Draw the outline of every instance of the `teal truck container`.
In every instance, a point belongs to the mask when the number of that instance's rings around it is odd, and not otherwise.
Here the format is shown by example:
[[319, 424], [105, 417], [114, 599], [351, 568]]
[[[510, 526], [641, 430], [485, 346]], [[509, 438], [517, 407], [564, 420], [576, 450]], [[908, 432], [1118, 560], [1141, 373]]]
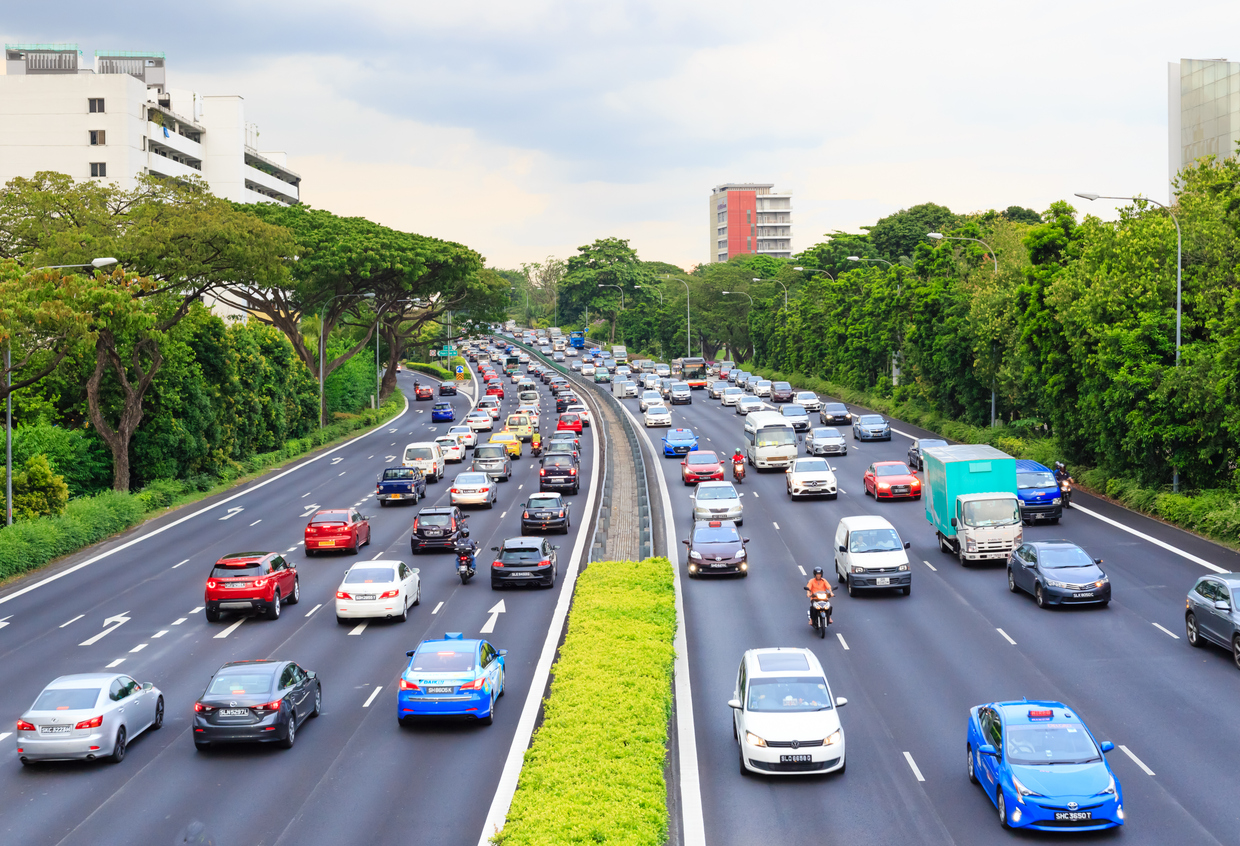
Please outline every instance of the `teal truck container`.
[[958, 556], [960, 562], [1006, 560], [1010, 553], [1023, 542], [1022, 522], [1017, 492], [1015, 458], [987, 445], [955, 445], [927, 448], [922, 452], [924, 466], [923, 495], [926, 517], [935, 530], [941, 551]]

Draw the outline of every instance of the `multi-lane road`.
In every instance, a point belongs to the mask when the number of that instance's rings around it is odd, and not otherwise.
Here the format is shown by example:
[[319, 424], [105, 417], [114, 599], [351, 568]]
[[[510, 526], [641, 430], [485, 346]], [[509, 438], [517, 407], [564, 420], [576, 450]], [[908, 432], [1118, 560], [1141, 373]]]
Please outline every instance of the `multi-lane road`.
[[[410, 555], [409, 526], [421, 505], [447, 504], [451, 478], [468, 464], [448, 465], [448, 479], [428, 486], [428, 497], [417, 506], [380, 508], [372, 496], [381, 469], [398, 463], [405, 444], [442, 435], [448, 425], [430, 423], [430, 403], [412, 401], [413, 373], [399, 379], [409, 398], [407, 411], [383, 427], [230, 492], [162, 518], [0, 591], [0, 712], [7, 715], [0, 739], [0, 841], [21, 845], [205, 843], [221, 846], [287, 843], [352, 844], [388, 843], [455, 844], [478, 842], [566, 579], [551, 590], [491, 591], [487, 574], [489, 548], [520, 532], [520, 502], [538, 489], [537, 461], [526, 451], [493, 510], [469, 510], [471, 534], [481, 547], [479, 576], [462, 586], [451, 553]], [[157, 684], [168, 701], [164, 727], [134, 740], [123, 763], [54, 763], [23, 767], [17, 760], [11, 724], [55, 676], [109, 668]], [[324, 712], [300, 730], [295, 748], [242, 747], [197, 753], [190, 733], [192, 706], [212, 672], [227, 660], [270, 657], [295, 660], [323, 679]], [[486, 637], [508, 652], [506, 691], [491, 726], [444, 721], [400, 728], [396, 718], [397, 679], [418, 641], [447, 631]], [[242, 549], [280, 551], [298, 567], [302, 597], [276, 620], [230, 617], [209, 624], [203, 612], [204, 582], [214, 560]], [[339, 625], [334, 617], [334, 593], [344, 572], [355, 560], [400, 559], [421, 570], [422, 599], [407, 621]], [[306, 556], [301, 542], [308, 517], [318, 508], [355, 506], [372, 520], [373, 541], [358, 554]], [[590, 522], [584, 507], [594, 480], [594, 441], [588, 428], [582, 440], [584, 485], [573, 501], [573, 531], [559, 538], [562, 577]], [[475, 384], [452, 400], [459, 420], [472, 405]], [[542, 426], [554, 428], [554, 409], [544, 388]], [[517, 404], [510, 382], [504, 413]]]

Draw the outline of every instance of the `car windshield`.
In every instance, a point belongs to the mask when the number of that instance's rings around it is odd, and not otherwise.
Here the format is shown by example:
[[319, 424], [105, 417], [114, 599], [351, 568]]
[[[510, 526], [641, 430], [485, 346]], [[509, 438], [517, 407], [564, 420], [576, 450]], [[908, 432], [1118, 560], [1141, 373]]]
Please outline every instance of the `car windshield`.
[[744, 393], [742, 389], [734, 386], [729, 386], [731, 387], [726, 388], [724, 392], [725, 395], [735, 395]]
[[739, 405], [761, 405], [762, 401], [756, 397], [748, 396], [744, 396], [739, 401]]
[[878, 528], [880, 529], [855, 530], [850, 533], [849, 544], [849, 551], [854, 553], [885, 552], [902, 550], [903, 546], [897, 533], [892, 528]]
[[674, 430], [665, 437], [670, 442], [675, 442], [679, 443], [695, 441], [695, 437], [692, 432], [684, 430]]
[[945, 440], [937, 439], [923, 439], [917, 442], [917, 448], [920, 450], [937, 447], [947, 446], [947, 442]]
[[505, 455], [505, 451], [503, 447], [499, 445], [481, 445], [476, 448], [474, 455], [475, 460], [480, 459], [501, 458]]
[[486, 485], [489, 481], [489, 477], [483, 473], [463, 473], [458, 475], [454, 481], [454, 485]]
[[879, 415], [863, 415], [858, 420], [858, 424], [865, 425], [880, 426], [885, 424], [885, 421], [883, 417]]
[[815, 428], [812, 433], [815, 440], [827, 440], [842, 439], [843, 436], [837, 430], [830, 428]]
[[578, 422], [580, 418], [576, 413], [572, 414], [566, 413], [561, 415], [559, 419], [560, 422], [568, 423], [570, 424]]
[[542, 560], [542, 556], [541, 552], [538, 548], [522, 547], [515, 548], [506, 548], [500, 553], [499, 560], [503, 563], [536, 563]]
[[489, 419], [489, 414], [484, 410], [476, 410], [470, 412], [468, 416], [475, 419]]
[[1038, 765], [1057, 764], [1082, 764], [1101, 760], [1100, 754], [1092, 739], [1082, 726], [1074, 724], [1048, 724], [1008, 726], [1005, 741], [1005, 753], [1010, 764]]
[[349, 514], [345, 511], [324, 511], [316, 514], [311, 521], [312, 524], [332, 524], [347, 523], [349, 520]]
[[436, 439], [436, 443], [440, 445], [441, 448], [449, 448], [454, 449], [460, 446], [455, 437], [449, 436], [442, 436]]
[[803, 406], [797, 405], [785, 405], [781, 411], [782, 415], [787, 417], [792, 416], [803, 417], [807, 417], [807, 412]]
[[707, 525], [700, 525], [695, 528], [694, 535], [694, 544], [701, 544], [739, 542], [740, 536], [734, 526], [722, 526], [714, 527]]
[[647, 413], [652, 415], [669, 414], [669, 413], [666, 407], [660, 404], [656, 404], [648, 407]]
[[689, 464], [699, 465], [700, 464], [715, 464], [720, 462], [715, 453], [707, 451], [697, 451], [688, 454], [686, 459]]
[[792, 445], [796, 444], [796, 436], [794, 431], [789, 427], [772, 426], [761, 429], [755, 435], [756, 446], [761, 447]]
[[722, 486], [699, 486], [696, 492], [696, 499], [700, 501], [711, 500], [738, 499], [735, 489], [728, 485]]
[[433, 451], [428, 447], [413, 447], [406, 449], [404, 456], [405, 460], [431, 460], [433, 457]]
[[434, 405], [434, 410], [448, 410], [452, 408], [451, 404], [446, 402], [439, 402]]
[[828, 472], [830, 468], [825, 460], [821, 459], [800, 459], [795, 464], [795, 472]]
[[233, 564], [228, 566], [216, 565], [211, 572], [211, 578], [249, 577], [260, 575], [263, 570], [259, 562], [251, 562], [242, 564]]
[[212, 680], [207, 691], [207, 695], [224, 696], [235, 696], [265, 694], [271, 690], [274, 674], [269, 671], [263, 671], [257, 672], [243, 668], [230, 668], [220, 671]]
[[986, 527], [1017, 524], [1021, 521], [1017, 500], [998, 499], [966, 502], [963, 507], [964, 524], [974, 527]]
[[530, 424], [528, 418], [523, 415], [513, 415], [508, 418], [508, 425], [523, 426]]
[[348, 572], [344, 580], [345, 584], [374, 583], [389, 583], [396, 580], [394, 568], [389, 567], [355, 567]]
[[571, 454], [549, 454], [543, 461], [543, 466], [570, 467], [574, 464], [574, 460]]
[[812, 401], [817, 399], [817, 395], [812, 392], [801, 391], [796, 394], [796, 398], [799, 400], [808, 400]]
[[452, 518], [450, 514], [442, 513], [418, 514], [417, 521], [420, 526], [443, 527], [451, 526]]
[[419, 649], [412, 660], [412, 669], [416, 671], [431, 672], [466, 672], [474, 669], [474, 651], [467, 652], [447, 651], [433, 647]]
[[823, 409], [824, 412], [832, 414], [848, 414], [846, 406], [841, 403], [825, 403]]
[[32, 711], [83, 710], [94, 707], [100, 693], [101, 688], [61, 688], [59, 689], [47, 689], [42, 692], [32, 707]]
[[1057, 487], [1053, 474], [1048, 471], [1039, 471], [1037, 472], [1026, 472], [1017, 474], [1017, 488], [1022, 489], [1054, 488]]
[[765, 678], [751, 678], [749, 684], [747, 710], [758, 712], [802, 712], [828, 710], [833, 708], [825, 679], [798, 677], [769, 677]]
[[874, 467], [876, 477], [884, 477], [910, 475], [908, 469], [904, 464], [881, 464]]
[[1079, 547], [1065, 545], [1061, 546], [1041, 547], [1038, 551], [1038, 562], [1041, 567], [1049, 569], [1091, 567], [1096, 563]]
[[790, 383], [786, 382], [774, 382], [771, 388], [783, 391], [790, 391], [791, 387]]
[[643, 393], [643, 399], [660, 399], [661, 397], [657, 391], [648, 390]]

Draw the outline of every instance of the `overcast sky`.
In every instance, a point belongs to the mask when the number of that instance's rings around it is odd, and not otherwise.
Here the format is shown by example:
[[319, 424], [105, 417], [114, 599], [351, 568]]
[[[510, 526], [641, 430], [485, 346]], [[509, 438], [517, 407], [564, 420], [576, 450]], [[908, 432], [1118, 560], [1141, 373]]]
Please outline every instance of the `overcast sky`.
[[[960, 212], [1021, 205], [1039, 210], [1080, 190], [1167, 199], [1167, 62], [1182, 58], [1235, 58], [1240, 6], [1233, 2], [946, 2], [740, 2], [736, 0], [508, 0], [356, 0], [233, 0], [140, 7], [63, 0], [7, 5], [0, 12], [0, 36], [7, 42], [77, 42], [89, 58], [101, 48], [166, 51], [170, 86], [246, 97], [247, 119], [259, 125], [263, 150], [284, 150], [302, 178], [302, 200], [316, 206], [467, 244], [501, 268], [572, 251], [606, 235], [629, 238], [642, 257], [691, 266], [708, 258], [708, 192], [723, 181], [771, 182], [793, 193], [794, 250], [805, 249], [833, 230], [854, 230], [900, 208], [932, 200]], [[1107, 217], [1109, 208], [1078, 201]]]

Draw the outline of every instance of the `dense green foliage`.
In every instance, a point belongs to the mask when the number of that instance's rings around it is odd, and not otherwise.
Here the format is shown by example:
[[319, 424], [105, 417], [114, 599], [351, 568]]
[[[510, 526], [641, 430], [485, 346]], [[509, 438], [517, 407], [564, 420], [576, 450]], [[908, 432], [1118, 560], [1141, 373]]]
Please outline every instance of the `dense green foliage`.
[[666, 558], [653, 558], [638, 562], [595, 562], [578, 577], [566, 636], [552, 673], [554, 680], [544, 706], [544, 719], [527, 751], [520, 780], [503, 830], [493, 840], [506, 846], [543, 846], [547, 844], [631, 844], [635, 846], [658, 846], [666, 842], [668, 822], [664, 774], [668, 725], [671, 714], [675, 619], [672, 566]]

